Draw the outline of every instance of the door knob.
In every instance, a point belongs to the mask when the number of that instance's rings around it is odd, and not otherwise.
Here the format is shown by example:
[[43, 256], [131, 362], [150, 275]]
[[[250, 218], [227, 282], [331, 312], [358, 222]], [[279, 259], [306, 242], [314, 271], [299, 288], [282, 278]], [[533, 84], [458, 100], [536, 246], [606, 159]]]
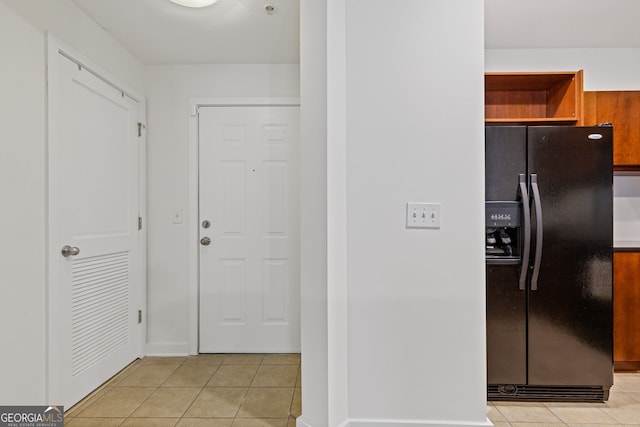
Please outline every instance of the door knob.
[[200, 241], [201, 244], [205, 246], [206, 246], [210, 245], [211, 241], [212, 240], [208, 237], [203, 237]]
[[69, 245], [64, 245], [61, 250], [61, 254], [65, 257], [74, 256], [79, 254], [81, 250], [77, 247], [73, 247]]

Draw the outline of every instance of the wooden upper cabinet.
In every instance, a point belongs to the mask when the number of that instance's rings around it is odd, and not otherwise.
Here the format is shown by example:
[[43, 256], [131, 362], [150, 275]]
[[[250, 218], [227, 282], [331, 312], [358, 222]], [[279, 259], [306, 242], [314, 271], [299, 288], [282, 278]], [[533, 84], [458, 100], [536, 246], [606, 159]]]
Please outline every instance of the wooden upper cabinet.
[[631, 169], [633, 170], [640, 169], [640, 91], [599, 91], [595, 92], [585, 92], [585, 125], [593, 125], [606, 122], [612, 123], [614, 132], [613, 143], [614, 169], [619, 170]]
[[485, 73], [485, 122], [492, 124], [558, 124], [581, 125], [583, 121], [583, 71], [574, 72], [510, 73]]

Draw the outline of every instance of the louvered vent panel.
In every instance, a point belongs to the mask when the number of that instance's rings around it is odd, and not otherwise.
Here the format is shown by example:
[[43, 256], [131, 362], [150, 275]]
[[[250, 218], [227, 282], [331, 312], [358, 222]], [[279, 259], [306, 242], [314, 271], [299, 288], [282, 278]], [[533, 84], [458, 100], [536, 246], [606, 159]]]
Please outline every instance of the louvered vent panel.
[[488, 385], [488, 400], [497, 401], [541, 401], [580, 402], [602, 402], [608, 400], [609, 390], [602, 387], [574, 386], [542, 386], [520, 385]]
[[73, 261], [72, 270], [72, 375], [78, 375], [128, 343], [129, 284], [128, 280], [129, 270], [129, 260], [128, 251], [113, 254], [91, 257]]

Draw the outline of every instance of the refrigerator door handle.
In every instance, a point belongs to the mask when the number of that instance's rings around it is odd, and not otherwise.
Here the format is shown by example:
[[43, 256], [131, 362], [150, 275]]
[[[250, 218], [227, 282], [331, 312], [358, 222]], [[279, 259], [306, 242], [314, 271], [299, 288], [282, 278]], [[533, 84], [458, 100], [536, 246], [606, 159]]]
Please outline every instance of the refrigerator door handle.
[[537, 174], [531, 174], [531, 186], [534, 199], [534, 203], [536, 211], [536, 245], [533, 270], [531, 282], [531, 290], [533, 291], [537, 290], [538, 284], [538, 279], [541, 263], [543, 240], [543, 223], [541, 203], [540, 195], [537, 180]]
[[524, 235], [523, 250], [521, 260], [521, 269], [519, 281], [519, 290], [525, 291], [526, 287], [526, 282], [528, 270], [531, 239], [530, 211], [529, 204], [529, 198], [527, 190], [527, 182], [525, 174], [519, 174], [519, 186], [522, 198], [523, 214], [524, 219], [523, 230]]

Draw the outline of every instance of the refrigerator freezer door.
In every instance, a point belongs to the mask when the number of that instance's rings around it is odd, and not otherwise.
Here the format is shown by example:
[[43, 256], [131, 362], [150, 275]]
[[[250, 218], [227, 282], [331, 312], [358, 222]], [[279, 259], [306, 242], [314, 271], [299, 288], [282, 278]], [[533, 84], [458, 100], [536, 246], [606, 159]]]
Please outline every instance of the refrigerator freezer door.
[[[536, 174], [544, 226], [542, 255], [536, 290], [529, 290], [528, 350], [528, 382], [532, 385], [610, 386], [612, 382], [612, 204], [612, 128], [554, 127], [530, 127], [528, 131], [528, 158], [529, 174]], [[536, 220], [534, 209], [532, 223], [534, 237]]]
[[526, 359], [526, 293], [518, 289], [520, 266], [516, 265], [487, 265], [486, 279], [487, 287], [487, 374], [488, 384], [526, 384], [527, 372]]
[[[489, 384], [526, 384], [526, 292], [518, 288], [522, 265], [494, 265], [488, 264], [486, 272], [487, 314], [487, 378]], [[488, 126], [486, 130], [485, 147], [486, 201], [520, 201], [519, 175], [526, 174], [526, 127]]]
[[526, 156], [526, 134], [527, 128], [523, 126], [486, 126], [485, 131], [485, 201], [516, 201], [519, 197], [519, 175], [527, 173]]

